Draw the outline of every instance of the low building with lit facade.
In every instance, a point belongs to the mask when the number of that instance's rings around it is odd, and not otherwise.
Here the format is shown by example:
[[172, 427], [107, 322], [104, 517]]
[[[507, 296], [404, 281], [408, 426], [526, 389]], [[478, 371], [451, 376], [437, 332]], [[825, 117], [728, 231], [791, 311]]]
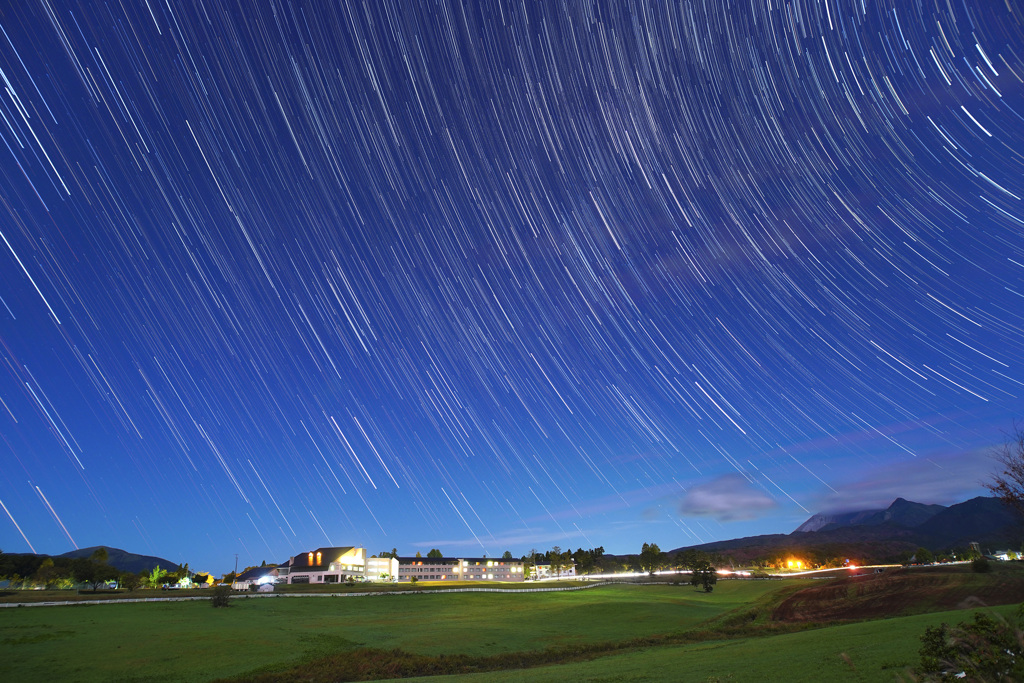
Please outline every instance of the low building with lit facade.
[[541, 562], [535, 565], [535, 573], [532, 578], [537, 580], [552, 579], [576, 579], [576, 569], [574, 563], [563, 564], [557, 572], [553, 572], [550, 562]]
[[[253, 583], [272, 582], [294, 584], [337, 584], [352, 580], [359, 581], [409, 582], [413, 577], [418, 581], [484, 581], [521, 582], [525, 579], [524, 561], [487, 558], [368, 557], [364, 547], [324, 547], [298, 554], [285, 563], [243, 578]], [[238, 581], [239, 587], [245, 589], [249, 584]]]
[[398, 581], [407, 582], [414, 578], [418, 581], [487, 581], [520, 582], [524, 581], [524, 563], [520, 560], [509, 560], [489, 558], [439, 558], [417, 557], [399, 557], [398, 562]]
[[394, 581], [398, 574], [399, 562], [393, 558], [366, 557], [366, 548], [356, 547], [326, 547], [298, 554], [279, 567], [279, 575], [290, 584], [321, 584], [342, 583], [350, 580], [373, 581]]
[[257, 567], [246, 570], [236, 576], [231, 585], [234, 590], [250, 590], [253, 585], [273, 584], [279, 580], [280, 574], [279, 568], [273, 564], [269, 566]]

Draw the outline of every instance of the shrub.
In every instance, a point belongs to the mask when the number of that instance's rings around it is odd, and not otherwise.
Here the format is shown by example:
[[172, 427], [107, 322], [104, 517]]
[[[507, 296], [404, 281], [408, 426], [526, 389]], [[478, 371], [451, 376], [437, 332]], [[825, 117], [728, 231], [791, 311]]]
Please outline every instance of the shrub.
[[962, 622], [952, 627], [945, 623], [927, 629], [921, 638], [920, 664], [916, 671], [923, 681], [940, 681], [952, 678], [976, 681], [997, 681], [1024, 680], [1024, 649], [1021, 625], [1024, 604], [1013, 622], [977, 612], [972, 623]]
[[121, 586], [129, 591], [133, 591], [139, 588], [142, 583], [142, 578], [136, 574], [128, 572], [121, 574], [119, 581]]
[[987, 558], [983, 557], [977, 557], [971, 561], [971, 568], [974, 573], [985, 573], [991, 571], [991, 566]]
[[715, 567], [706, 561], [702, 560], [697, 562], [692, 566], [691, 583], [692, 585], [709, 593], [713, 591], [715, 583], [717, 582], [717, 573]]
[[221, 607], [231, 607], [230, 598], [232, 593], [232, 589], [230, 585], [219, 585], [212, 589], [211, 605], [216, 608]]

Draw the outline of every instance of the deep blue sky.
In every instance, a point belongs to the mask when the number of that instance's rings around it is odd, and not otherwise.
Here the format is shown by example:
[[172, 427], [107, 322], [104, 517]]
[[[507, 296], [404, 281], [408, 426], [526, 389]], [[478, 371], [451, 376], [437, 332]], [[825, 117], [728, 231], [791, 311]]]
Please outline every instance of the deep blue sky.
[[981, 493], [991, 451], [1024, 411], [1024, 4], [1011, 0], [653, 2], [519, 3], [127, 0], [115, 3], [27, 0], [1, 11], [0, 180], [0, 549], [54, 553], [101, 543], [221, 572], [315, 548], [356, 544], [410, 554], [437, 546], [450, 555], [603, 545], [611, 553], [637, 552], [645, 540], [668, 548], [751, 534], [790, 531], [817, 510], [884, 507], [896, 497], [946, 505]]

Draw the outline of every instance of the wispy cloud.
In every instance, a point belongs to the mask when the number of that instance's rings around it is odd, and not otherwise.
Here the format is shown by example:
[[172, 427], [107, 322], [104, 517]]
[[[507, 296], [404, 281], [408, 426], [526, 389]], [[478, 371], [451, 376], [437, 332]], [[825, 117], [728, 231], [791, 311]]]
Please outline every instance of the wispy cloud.
[[737, 474], [728, 474], [692, 488], [681, 498], [679, 505], [679, 512], [685, 516], [711, 517], [721, 522], [753, 519], [777, 507], [776, 501], [768, 494], [752, 485], [744, 478]]
[[820, 498], [815, 505], [818, 512], [829, 512], [884, 508], [899, 497], [919, 503], [949, 505], [980, 495], [988, 495], [982, 484], [995, 466], [989, 449], [912, 459], [866, 470], [862, 477], [840, 487], [836, 493], [830, 493]]

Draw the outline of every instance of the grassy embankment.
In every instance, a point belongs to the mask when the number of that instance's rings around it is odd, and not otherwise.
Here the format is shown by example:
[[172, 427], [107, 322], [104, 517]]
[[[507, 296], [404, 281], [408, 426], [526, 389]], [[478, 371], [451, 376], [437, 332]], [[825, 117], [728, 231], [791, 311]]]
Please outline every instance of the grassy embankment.
[[[818, 628], [858, 612], [860, 603], [876, 599], [884, 583], [909, 589], [901, 574], [840, 583], [803, 580], [767, 581], [722, 581], [713, 594], [698, 593], [688, 586], [609, 586], [565, 593], [404, 595], [349, 598], [261, 598], [235, 601], [231, 609], [212, 609], [207, 601], [0, 609], [0, 680], [125, 681], [206, 681], [233, 676], [240, 680], [351, 680], [427, 672], [490, 672], [467, 677], [492, 680], [787, 680], [888, 680], [916, 661], [918, 638], [927, 625], [969, 617], [965, 615], [934, 614]], [[939, 586], [932, 575], [921, 573], [929, 599], [899, 607], [905, 614], [942, 605], [937, 593], [970, 591], [989, 584], [1024, 584], [1024, 573], [1007, 569], [984, 578], [964, 572], [948, 575]], [[817, 604], [822, 620], [809, 622], [783, 617], [796, 599], [802, 605], [831, 601], [836, 611], [830, 616]], [[839, 594], [821, 594], [824, 585], [839, 590]], [[524, 666], [536, 668], [499, 671]]]

